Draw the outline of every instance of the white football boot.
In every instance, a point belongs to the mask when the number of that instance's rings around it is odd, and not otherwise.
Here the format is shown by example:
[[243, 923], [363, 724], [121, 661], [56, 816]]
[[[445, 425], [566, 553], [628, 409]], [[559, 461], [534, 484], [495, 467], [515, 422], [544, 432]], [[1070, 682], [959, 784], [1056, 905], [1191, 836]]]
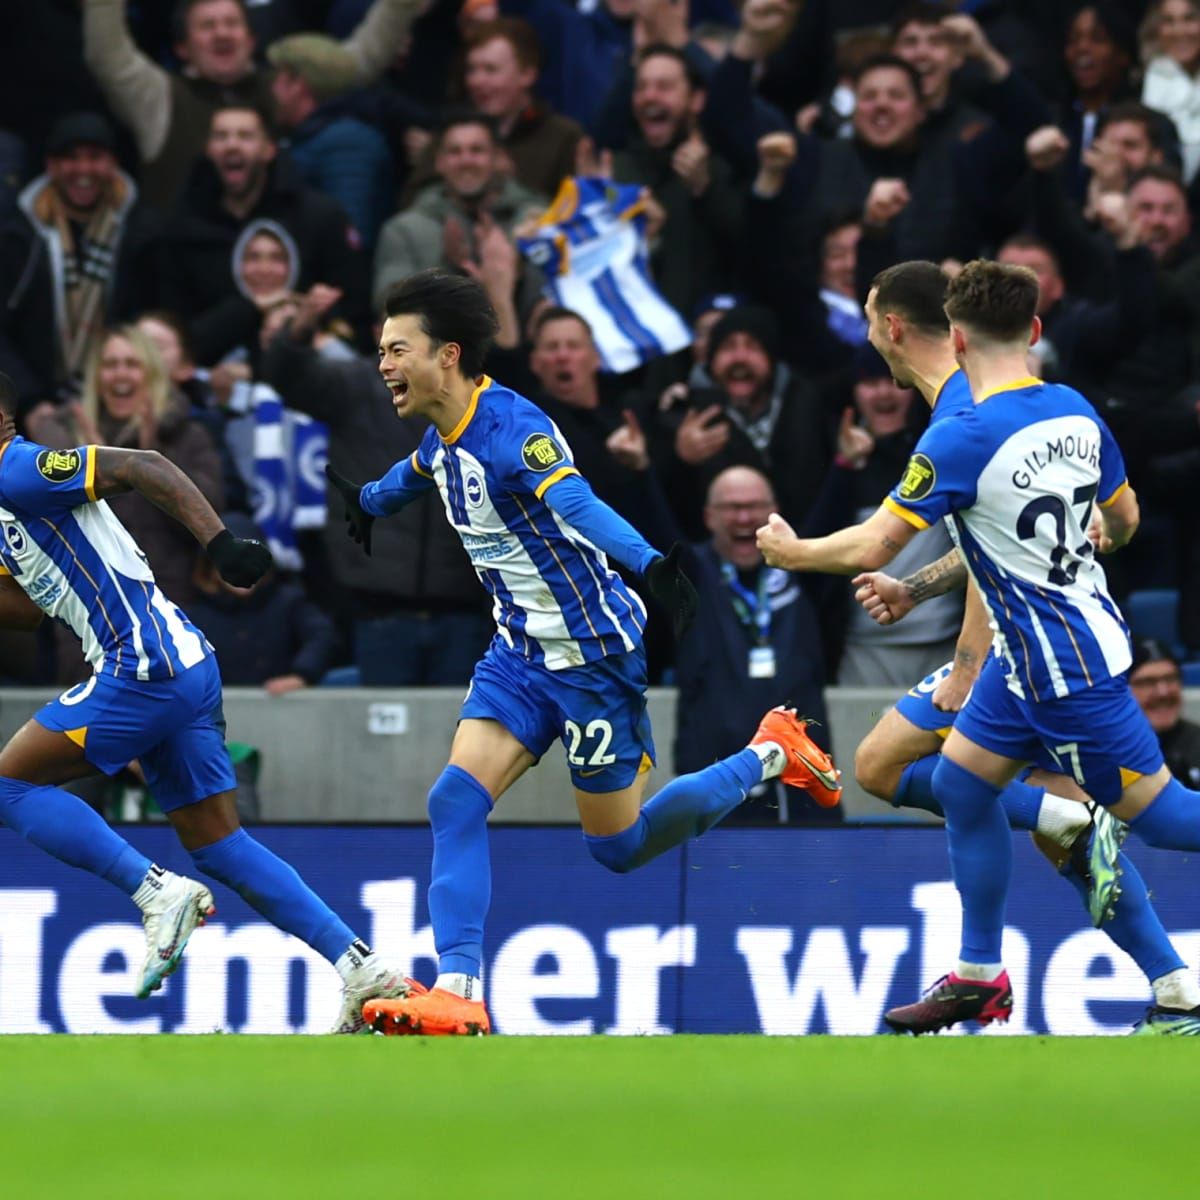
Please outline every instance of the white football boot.
[[342, 1006], [337, 1022], [330, 1030], [330, 1034], [357, 1034], [367, 1028], [362, 1013], [363, 1004], [370, 1000], [403, 998], [417, 991], [425, 991], [422, 985], [387, 966], [373, 954], [353, 970], [343, 983]]
[[176, 970], [192, 932], [216, 912], [212, 894], [206, 886], [194, 880], [154, 867], [149, 873], [134, 898], [143, 911], [143, 923], [147, 946], [146, 956], [140, 973], [136, 994], [142, 1000], [162, 987], [164, 979]]

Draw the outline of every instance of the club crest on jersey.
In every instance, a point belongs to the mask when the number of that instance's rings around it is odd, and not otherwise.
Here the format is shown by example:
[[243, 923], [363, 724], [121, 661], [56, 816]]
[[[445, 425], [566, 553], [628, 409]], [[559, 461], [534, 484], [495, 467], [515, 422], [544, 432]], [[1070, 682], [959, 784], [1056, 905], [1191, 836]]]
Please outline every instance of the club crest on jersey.
[[932, 462], [925, 454], [917, 453], [910, 458], [899, 487], [900, 499], [916, 501], [925, 498], [932, 490], [936, 481], [936, 471]]
[[467, 505], [472, 508], [478, 508], [484, 503], [484, 489], [483, 482], [479, 475], [474, 473], [469, 473], [464, 475], [464, 489]]
[[82, 457], [78, 450], [44, 450], [37, 456], [36, 464], [40, 473], [51, 482], [65, 482], [77, 475], [82, 466]]
[[565, 460], [565, 454], [552, 437], [541, 433], [530, 435], [522, 446], [522, 457], [525, 464], [530, 470], [537, 472], [547, 471]]
[[21, 528], [14, 524], [4, 525], [4, 540], [11, 552], [15, 555], [22, 554], [26, 546], [25, 536]]

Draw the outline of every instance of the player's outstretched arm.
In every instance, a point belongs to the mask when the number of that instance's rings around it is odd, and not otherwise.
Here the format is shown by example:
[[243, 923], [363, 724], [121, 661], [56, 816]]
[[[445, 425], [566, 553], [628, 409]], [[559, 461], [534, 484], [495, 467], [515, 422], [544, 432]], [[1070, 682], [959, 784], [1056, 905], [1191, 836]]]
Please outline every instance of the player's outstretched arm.
[[890, 562], [918, 531], [915, 527], [882, 506], [869, 518], [860, 524], [848, 527], [822, 538], [799, 539], [789, 524], [776, 513], [771, 514], [767, 524], [757, 531], [758, 546], [768, 564], [788, 570], [848, 574], [878, 570]]
[[186, 474], [157, 451], [128, 450], [99, 446], [94, 448], [94, 478], [91, 491], [96, 501], [135, 490], [187, 528], [204, 548], [225, 581], [237, 587], [250, 588], [271, 569], [273, 562], [269, 549], [259, 541], [236, 538], [228, 531], [212, 506]]
[[43, 612], [26, 594], [10, 575], [0, 573], [0, 628], [19, 631], [33, 631], [39, 626], [44, 616]]
[[326, 477], [342, 499], [348, 536], [362, 547], [367, 556], [371, 555], [371, 539], [373, 523], [377, 517], [392, 515], [434, 486], [433, 478], [418, 462], [419, 451], [392, 466], [381, 479], [365, 484], [357, 484], [343, 476], [327, 463], [325, 470]]
[[940, 558], [899, 580], [883, 572], [866, 572], [855, 577], [851, 582], [856, 588], [855, 598], [875, 621], [882, 625], [894, 624], [902, 619], [917, 606], [927, 600], [965, 586], [968, 575], [957, 549], [953, 549]]

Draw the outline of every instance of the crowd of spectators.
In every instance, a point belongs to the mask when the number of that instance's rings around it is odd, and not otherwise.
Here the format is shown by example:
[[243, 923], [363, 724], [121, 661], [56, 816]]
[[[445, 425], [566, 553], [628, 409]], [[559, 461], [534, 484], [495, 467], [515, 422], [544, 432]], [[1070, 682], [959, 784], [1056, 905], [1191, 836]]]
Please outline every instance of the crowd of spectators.
[[[371, 685], [463, 684], [491, 632], [482, 592], [434, 497], [381, 524], [367, 559], [323, 508], [322, 458], [353, 479], [375, 478], [417, 445], [422, 429], [397, 421], [373, 362], [381, 301], [391, 284], [430, 265], [468, 273], [485, 286], [501, 320], [487, 372], [530, 397], [557, 422], [594, 490], [657, 544], [685, 540], [702, 601], [699, 623], [677, 646], [653, 618], [649, 636], [654, 677], [678, 683], [681, 701], [675, 767], [688, 771], [744, 743], [763, 707], [785, 695], [819, 718], [823, 684], [907, 686], [951, 657], [962, 598], [947, 597], [892, 629], [866, 620], [843, 579], [791, 578], [762, 566], [753, 533], [771, 509], [814, 535], [870, 512], [898, 476], [929, 415], [921, 397], [896, 385], [866, 341], [865, 294], [876, 272], [900, 259], [929, 258], [952, 270], [977, 255], [1027, 265], [1039, 276], [1044, 337], [1030, 352], [1030, 373], [1078, 386], [1114, 428], [1144, 507], [1140, 538], [1107, 565], [1118, 598], [1148, 587], [1181, 592], [1177, 654], [1200, 654], [1200, 241], [1200, 0], [912, 0], [259, 0], [182, 0], [173, 7], [136, 0], [46, 0], [12, 7], [0, 53], [0, 367], [18, 387], [22, 433], [52, 447], [101, 442], [159, 449], [238, 525], [267, 537], [280, 569], [251, 596], [232, 595], [205, 569], [187, 535], [138, 497], [114, 501], [165, 588], [218, 642], [226, 681], [279, 693], [317, 684], [336, 667]], [[566, 222], [581, 210], [599, 228], [630, 217], [647, 255], [636, 289], [567, 288]], [[0, 682], [71, 683], [87, 669], [68, 639], [0, 641]], [[614, 371], [614, 311], [635, 329], [636, 366]], [[916, 539], [898, 570], [911, 571], [947, 549], [937, 528]], [[785, 820], [803, 799], [775, 793], [754, 802]], [[608, 207], [585, 205], [583, 181], [598, 181]]]

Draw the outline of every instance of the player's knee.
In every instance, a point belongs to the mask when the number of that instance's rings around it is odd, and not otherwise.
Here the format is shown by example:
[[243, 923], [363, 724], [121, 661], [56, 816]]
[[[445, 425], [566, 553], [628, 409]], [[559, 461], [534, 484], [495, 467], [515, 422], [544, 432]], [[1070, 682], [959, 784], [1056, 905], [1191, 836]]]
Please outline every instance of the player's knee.
[[35, 788], [34, 784], [21, 780], [5, 777], [0, 777], [0, 822], [15, 828], [13, 816], [17, 805], [27, 794]]
[[631, 872], [637, 864], [634, 857], [626, 846], [619, 844], [616, 839], [584, 836], [590, 854], [596, 861], [613, 873], [624, 874]]
[[467, 827], [478, 818], [480, 811], [485, 820], [491, 804], [488, 794], [481, 784], [461, 768], [450, 765], [444, 769], [432, 786], [427, 798], [427, 810], [432, 828], [435, 834]]
[[859, 745], [854, 758], [854, 775], [859, 787], [868, 793], [886, 802], [892, 802], [902, 771], [902, 766], [892, 761], [876, 747], [872, 739], [868, 738]]

